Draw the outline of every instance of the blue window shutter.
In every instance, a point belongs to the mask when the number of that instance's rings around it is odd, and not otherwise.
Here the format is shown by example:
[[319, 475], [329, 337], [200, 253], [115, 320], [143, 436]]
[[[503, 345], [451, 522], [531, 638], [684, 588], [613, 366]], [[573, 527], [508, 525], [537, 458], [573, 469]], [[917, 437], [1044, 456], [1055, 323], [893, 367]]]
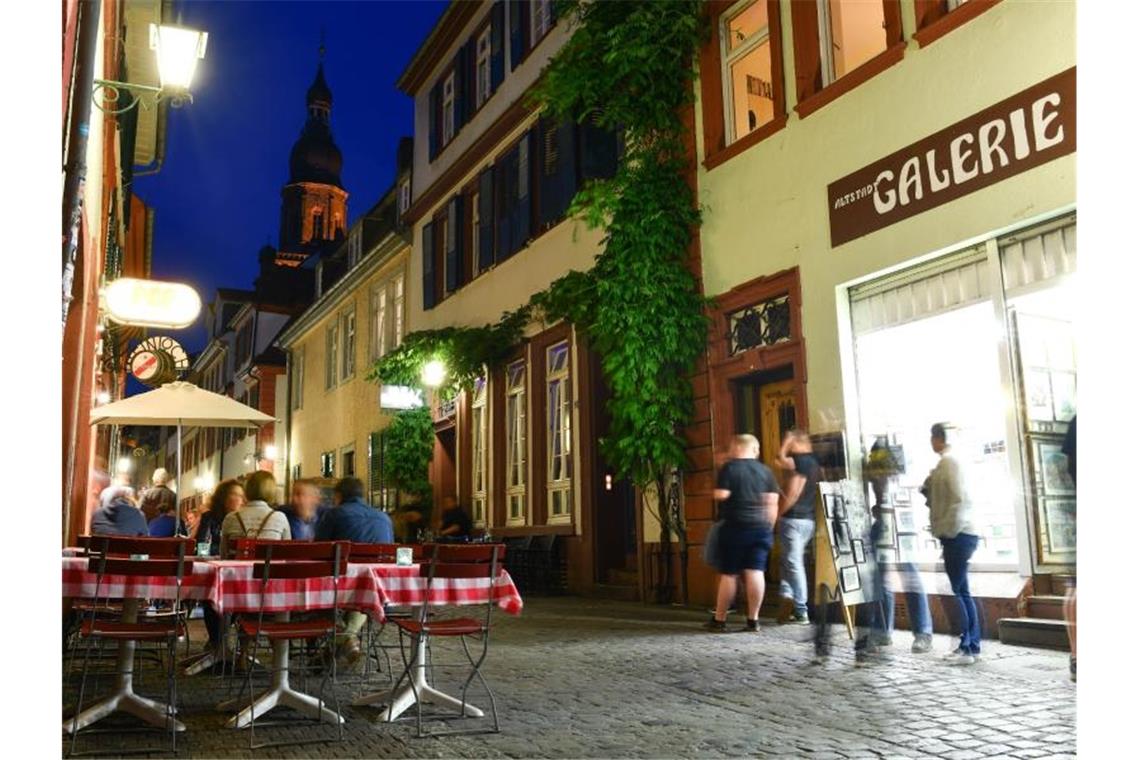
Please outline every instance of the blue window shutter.
[[480, 222], [479, 229], [474, 233], [479, 235], [479, 256], [478, 267], [480, 271], [491, 266], [495, 259], [494, 189], [494, 171], [491, 167], [482, 172], [479, 179], [479, 216]]
[[491, 13], [491, 92], [495, 92], [504, 79], [504, 42], [503, 38], [504, 24], [504, 15], [506, 7], [504, 0], [495, 0]]
[[526, 51], [529, 11], [529, 5], [527, 0], [508, 0], [508, 14], [510, 45], [510, 67], [512, 71], [519, 65]]
[[455, 126], [456, 135], [466, 121], [467, 115], [467, 84], [470, 78], [467, 69], [467, 45], [463, 45], [458, 49], [453, 62], [453, 67], [455, 78], [453, 108], [453, 122]]
[[579, 126], [579, 134], [581, 149], [581, 177], [583, 181], [591, 179], [607, 179], [613, 177], [616, 171], [620, 148], [618, 135], [612, 131], [600, 128], [588, 120]]
[[[534, 195], [533, 188], [535, 174], [534, 167], [534, 159], [535, 153], [532, 148], [538, 130], [533, 128], [520, 139], [519, 148], [511, 152], [515, 153], [516, 194], [514, 218], [515, 228], [513, 243], [513, 250], [517, 251], [523, 248], [531, 238], [531, 208]], [[526, 188], [522, 187], [518, 179], [519, 171], [520, 157], [524, 152], [526, 156], [527, 172]]]
[[434, 160], [439, 151], [439, 122], [440, 100], [440, 86], [438, 82], [429, 92], [428, 103], [428, 139], [429, 161]]
[[495, 237], [495, 261], [501, 261], [509, 257], [513, 251], [511, 243], [512, 239], [512, 214], [514, 207], [512, 200], [513, 194], [511, 180], [512, 176], [511, 163], [515, 153], [509, 152], [496, 163], [494, 168], [495, 190], [495, 225], [497, 233]]
[[435, 269], [434, 264], [435, 256], [434, 225], [430, 221], [424, 226], [422, 234], [423, 290], [423, 301], [425, 310], [433, 308], [436, 303], [435, 280]]
[[447, 238], [444, 242], [445, 250], [445, 287], [448, 292], [453, 292], [458, 289], [462, 281], [461, 277], [463, 244], [463, 219], [462, 196], [455, 196], [448, 204], [447, 216], [448, 222]]
[[577, 184], [576, 169], [576, 132], [574, 122], [567, 121], [560, 124], [544, 118], [540, 123], [536, 152], [538, 156], [540, 182], [539, 186], [540, 226], [545, 229], [558, 223], [564, 216], [576, 191]]

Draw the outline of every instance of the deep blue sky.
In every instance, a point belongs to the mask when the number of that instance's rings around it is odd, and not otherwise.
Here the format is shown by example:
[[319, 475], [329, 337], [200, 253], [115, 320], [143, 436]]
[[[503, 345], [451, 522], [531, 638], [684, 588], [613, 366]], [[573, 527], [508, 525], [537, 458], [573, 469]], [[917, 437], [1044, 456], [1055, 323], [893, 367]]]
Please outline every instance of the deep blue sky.
[[[257, 273], [257, 250], [267, 242], [277, 245], [281, 186], [287, 181], [289, 152], [306, 119], [305, 94], [315, 75], [322, 27], [325, 40], [325, 76], [333, 92], [332, 129], [344, 159], [342, 182], [349, 194], [349, 222], [367, 210], [392, 185], [398, 137], [412, 134], [412, 99], [397, 90], [394, 83], [447, 4], [431, 0], [380, 1], [184, 0], [177, 3], [183, 23], [209, 32], [207, 51], [195, 75], [193, 104], [169, 112], [165, 165], [157, 175], [136, 178], [134, 191], [155, 210], [153, 278], [186, 282], [194, 286], [207, 304], [218, 287], [250, 288]], [[192, 353], [204, 347], [206, 333], [200, 324], [172, 334]]]

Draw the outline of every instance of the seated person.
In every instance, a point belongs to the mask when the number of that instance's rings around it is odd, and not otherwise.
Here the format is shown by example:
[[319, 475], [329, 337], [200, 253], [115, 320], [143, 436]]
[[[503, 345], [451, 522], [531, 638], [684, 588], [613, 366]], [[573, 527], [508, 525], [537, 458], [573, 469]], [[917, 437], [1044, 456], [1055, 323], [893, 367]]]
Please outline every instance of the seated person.
[[245, 485], [246, 504], [236, 511], [226, 515], [222, 523], [220, 553], [223, 558], [228, 557], [235, 539], [244, 537], [271, 540], [291, 540], [291, 533], [289, 523], [285, 515], [269, 506], [269, 502], [277, 499], [277, 486], [272, 474], [265, 471], [258, 471], [249, 477]]
[[321, 495], [319, 487], [312, 480], [300, 479], [294, 482], [292, 487], [290, 503], [278, 510], [285, 515], [290, 527], [292, 539], [296, 541], [310, 541], [314, 540], [316, 526], [319, 519], [328, 510], [320, 506]]
[[[339, 480], [334, 489], [335, 507], [327, 512], [320, 520], [316, 528], [315, 541], [348, 541], [366, 543], [393, 543], [394, 539], [392, 521], [386, 512], [370, 506], [364, 502], [364, 483], [357, 478], [350, 477]], [[343, 634], [337, 636], [338, 647], [337, 655], [344, 657], [349, 664], [355, 663], [363, 654], [357, 638], [367, 619], [361, 612], [347, 612]]]
[[102, 506], [93, 514], [90, 531], [92, 535], [113, 536], [148, 536], [148, 528], [144, 515], [136, 505], [133, 489], [128, 486], [118, 485], [109, 487], [101, 496]]
[[472, 532], [472, 522], [470, 516], [457, 502], [454, 496], [448, 496], [443, 499], [444, 510], [441, 516], [441, 528], [439, 537], [448, 541], [459, 542], [465, 542], [469, 540]]
[[185, 529], [176, 518], [175, 514], [177, 510], [175, 503], [171, 502], [163, 502], [158, 506], [159, 514], [149, 522], [148, 529], [149, 536], [167, 538], [185, 534]]

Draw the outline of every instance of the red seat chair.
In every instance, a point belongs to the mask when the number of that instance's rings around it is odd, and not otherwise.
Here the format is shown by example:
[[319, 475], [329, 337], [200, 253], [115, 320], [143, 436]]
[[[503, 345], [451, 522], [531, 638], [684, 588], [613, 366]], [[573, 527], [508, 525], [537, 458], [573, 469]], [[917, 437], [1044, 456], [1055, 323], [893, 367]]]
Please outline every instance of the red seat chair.
[[[346, 573], [349, 551], [347, 542], [303, 542], [238, 539], [238, 556], [246, 554], [259, 561], [259, 608], [256, 618], [244, 617], [237, 623], [241, 634], [252, 642], [252, 658], [255, 662], [259, 643], [288, 647], [290, 642], [299, 640], [318, 650], [323, 647], [333, 650], [337, 628], [340, 582]], [[266, 600], [272, 580], [301, 580], [331, 578], [334, 590], [331, 606], [301, 620], [266, 620]], [[281, 703], [297, 707], [294, 701], [312, 698], [297, 692], [288, 685], [289, 665], [287, 655], [283, 661], [275, 656], [270, 673]], [[331, 680], [338, 741], [343, 740], [343, 724], [337, 692], [336, 665], [335, 658], [331, 658], [331, 664], [325, 671], [316, 702], [318, 724], [322, 720], [325, 710], [324, 690]], [[246, 681], [250, 702], [250, 749], [257, 749], [265, 747], [311, 743], [323, 739], [255, 744], [256, 711], [253, 690], [253, 668], [248, 668]]]
[[[488, 654], [491, 624], [491, 613], [494, 606], [493, 584], [499, 573], [505, 547], [500, 544], [433, 544], [428, 547], [430, 561], [420, 567], [420, 576], [426, 579], [425, 600], [430, 599], [433, 586], [452, 579], [486, 579], [492, 588], [488, 590], [487, 602], [479, 616], [440, 617], [433, 619], [429, 614], [429, 604], [420, 605], [418, 613], [410, 619], [393, 619], [401, 635], [401, 652], [404, 657], [405, 669], [393, 687], [393, 704], [398, 688], [407, 677], [415, 697], [417, 716], [417, 736], [489, 732], [484, 728], [426, 733], [423, 729], [423, 709], [418, 688], [424, 684], [424, 673], [431, 668], [470, 668], [463, 684], [458, 717], [467, 715], [467, 691], [473, 680], [477, 678], [490, 699], [493, 725], [489, 731], [495, 733], [500, 731], [495, 697], [480, 670]], [[466, 661], [455, 664], [432, 663], [430, 659], [417, 656], [421, 642], [428, 646], [432, 638], [459, 638]], [[410, 639], [412, 656], [410, 660], [402, 646], [406, 635]], [[478, 641], [477, 655], [473, 653], [468, 640]], [[418, 678], [415, 670], [421, 671]]]
[[[71, 723], [72, 739], [68, 754], [74, 754], [83, 715], [83, 703], [93, 646], [110, 641], [128, 645], [147, 643], [165, 644], [166, 654], [164, 661], [167, 683], [164, 723], [171, 729], [171, 752], [177, 752], [177, 685], [176, 652], [177, 642], [186, 632], [184, 616], [175, 614], [140, 622], [135, 619], [136, 601], [122, 599], [124, 616], [132, 619], [110, 619], [104, 615], [111, 597], [106, 576], [148, 577], [167, 577], [175, 579], [174, 609], [179, 611], [184, 576], [188, 567], [192, 568], [193, 542], [187, 539], [134, 538], [110, 536], [87, 537], [88, 568], [96, 573], [96, 589], [79, 628], [79, 638], [86, 641], [83, 668], [75, 711]], [[136, 714], [154, 710], [159, 704], [138, 696], [133, 692], [134, 650], [121, 646], [117, 670], [118, 690], [103, 703], [91, 709], [91, 716], [84, 718], [84, 722], [94, 722], [115, 709], [123, 709]]]

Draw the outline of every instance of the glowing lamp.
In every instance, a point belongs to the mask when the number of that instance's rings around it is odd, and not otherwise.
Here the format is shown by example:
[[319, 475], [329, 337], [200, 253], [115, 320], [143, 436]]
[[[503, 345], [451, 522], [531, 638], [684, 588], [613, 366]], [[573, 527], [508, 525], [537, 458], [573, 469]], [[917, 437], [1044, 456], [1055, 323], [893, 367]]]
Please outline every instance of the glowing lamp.
[[201, 300], [194, 289], [184, 284], [132, 278], [120, 278], [108, 284], [104, 291], [105, 303], [109, 318], [118, 323], [134, 326], [179, 329], [187, 327], [195, 321], [201, 309]]
[[422, 369], [421, 374], [421, 379], [425, 386], [432, 388], [438, 388], [444, 381], [446, 377], [446, 368], [442, 361], [434, 359], [427, 362]]
[[205, 56], [208, 33], [181, 26], [149, 24], [150, 48], [156, 52], [161, 86], [164, 91], [184, 92], [190, 89], [198, 61]]

